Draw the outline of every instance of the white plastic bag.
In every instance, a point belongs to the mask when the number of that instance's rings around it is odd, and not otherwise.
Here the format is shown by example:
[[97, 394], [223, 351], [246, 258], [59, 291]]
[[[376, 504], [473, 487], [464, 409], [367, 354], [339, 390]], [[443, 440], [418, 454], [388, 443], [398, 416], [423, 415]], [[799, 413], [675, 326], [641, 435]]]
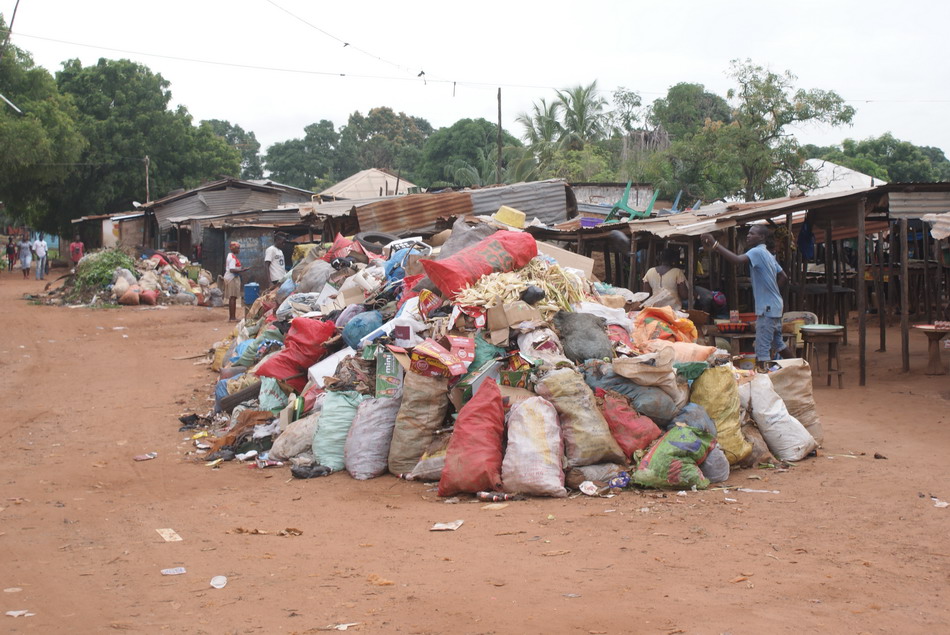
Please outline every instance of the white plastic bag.
[[563, 444], [556, 410], [552, 404], [540, 397], [531, 397], [512, 406], [508, 419], [507, 448], [502, 465], [502, 480], [506, 492], [555, 497], [565, 497], [567, 493], [564, 487], [564, 473], [562, 467]]
[[816, 441], [800, 422], [789, 414], [785, 404], [775, 391], [768, 374], [757, 374], [751, 381], [739, 387], [740, 400], [744, 409], [749, 411], [773, 455], [782, 461], [799, 461], [817, 448]]
[[346, 469], [354, 479], [363, 480], [377, 477], [387, 472], [388, 466], [388, 458], [397, 414], [402, 400], [401, 391], [394, 397], [369, 398], [361, 402], [357, 408], [356, 415], [348, 433], [344, 447], [344, 460]]

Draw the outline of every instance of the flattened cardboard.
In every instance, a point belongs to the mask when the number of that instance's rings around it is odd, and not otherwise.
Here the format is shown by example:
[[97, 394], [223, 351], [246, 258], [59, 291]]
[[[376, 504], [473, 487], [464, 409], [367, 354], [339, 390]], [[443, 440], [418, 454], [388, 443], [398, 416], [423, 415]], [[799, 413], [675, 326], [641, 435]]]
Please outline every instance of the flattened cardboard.
[[504, 345], [510, 337], [509, 328], [524, 321], [543, 320], [542, 316], [537, 309], [522, 301], [517, 301], [512, 303], [496, 306], [487, 310], [487, 327], [490, 333], [491, 343], [497, 346]]
[[593, 280], [594, 259], [577, 254], [548, 243], [537, 241], [537, 248], [540, 253], [555, 259], [561, 267], [567, 267], [583, 271], [587, 279]]

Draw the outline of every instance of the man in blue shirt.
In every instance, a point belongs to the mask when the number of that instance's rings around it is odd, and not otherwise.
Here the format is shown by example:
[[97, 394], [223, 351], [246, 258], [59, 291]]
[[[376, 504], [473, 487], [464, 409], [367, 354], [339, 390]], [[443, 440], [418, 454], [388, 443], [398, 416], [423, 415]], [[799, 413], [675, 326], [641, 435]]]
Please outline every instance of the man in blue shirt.
[[708, 233], [701, 236], [702, 242], [711, 253], [718, 253], [726, 260], [735, 265], [749, 264], [751, 281], [757, 319], [756, 324], [755, 350], [758, 370], [767, 371], [773, 350], [783, 358], [793, 357], [782, 339], [782, 326], [781, 319], [784, 309], [781, 289], [787, 282], [787, 277], [774, 256], [765, 248], [771, 232], [765, 225], [753, 225], [747, 235], [746, 242], [749, 248], [744, 254], [737, 255], [722, 245]]

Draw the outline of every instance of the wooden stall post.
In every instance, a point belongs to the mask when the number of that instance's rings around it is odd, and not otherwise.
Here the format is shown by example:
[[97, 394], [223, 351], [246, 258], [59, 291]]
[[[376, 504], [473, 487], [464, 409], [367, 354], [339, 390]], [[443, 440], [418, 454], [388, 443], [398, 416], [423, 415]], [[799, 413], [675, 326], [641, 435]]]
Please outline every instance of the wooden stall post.
[[830, 225], [824, 231], [825, 265], [826, 295], [826, 303], [824, 319], [826, 324], [834, 324], [835, 308], [833, 290], [834, 284], [832, 247], [833, 249], [832, 232]]
[[632, 292], [636, 293], [639, 287], [636, 283], [638, 278], [638, 269], [637, 254], [638, 250], [637, 245], [638, 243], [636, 231], [631, 230], [630, 255], [630, 269], [628, 281], [628, 289]]
[[931, 306], [932, 302], [931, 283], [931, 279], [929, 265], [930, 248], [929, 233], [927, 229], [927, 224], [922, 222], [922, 239], [923, 247], [922, 251], [923, 261], [923, 275], [924, 299], [926, 310], [926, 321], [929, 325], [933, 322], [933, 315]]
[[904, 216], [900, 221], [900, 234], [901, 280], [900, 284], [901, 302], [901, 331], [902, 353], [902, 370], [908, 373], [910, 369], [909, 354], [909, 297], [908, 234], [908, 219]]
[[687, 278], [689, 293], [686, 309], [694, 309], [695, 287], [695, 258], [696, 242], [693, 236], [687, 239], [687, 268], [688, 266]]
[[877, 298], [877, 308], [879, 321], [880, 337], [880, 347], [877, 352], [886, 352], [886, 300], [884, 297], [884, 283], [883, 278], [884, 274], [883, 251], [883, 240], [884, 238], [883, 233], [878, 234], [878, 239], [876, 242], [877, 266], [875, 270], [875, 291]]
[[[731, 297], [732, 306], [735, 310], [739, 310], [738, 274], [738, 266], [730, 263], [728, 267], [727, 275], [728, 279], [730, 299]], [[733, 226], [728, 229], [728, 241], [729, 249], [736, 254], [738, 249], [737, 228]]]
[[857, 298], [859, 349], [859, 386], [866, 386], [866, 290], [865, 277], [866, 246], [865, 223], [865, 199], [860, 199], [857, 204]]

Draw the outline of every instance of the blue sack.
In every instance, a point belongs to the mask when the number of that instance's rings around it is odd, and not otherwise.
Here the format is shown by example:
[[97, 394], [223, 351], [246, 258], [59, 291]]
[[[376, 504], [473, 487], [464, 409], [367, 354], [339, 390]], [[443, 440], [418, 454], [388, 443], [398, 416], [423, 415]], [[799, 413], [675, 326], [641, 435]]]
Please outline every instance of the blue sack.
[[344, 342], [349, 346], [355, 350], [358, 348], [360, 340], [368, 334], [382, 326], [383, 322], [382, 314], [378, 311], [368, 311], [355, 316], [349, 320], [343, 330], [342, 335]]

